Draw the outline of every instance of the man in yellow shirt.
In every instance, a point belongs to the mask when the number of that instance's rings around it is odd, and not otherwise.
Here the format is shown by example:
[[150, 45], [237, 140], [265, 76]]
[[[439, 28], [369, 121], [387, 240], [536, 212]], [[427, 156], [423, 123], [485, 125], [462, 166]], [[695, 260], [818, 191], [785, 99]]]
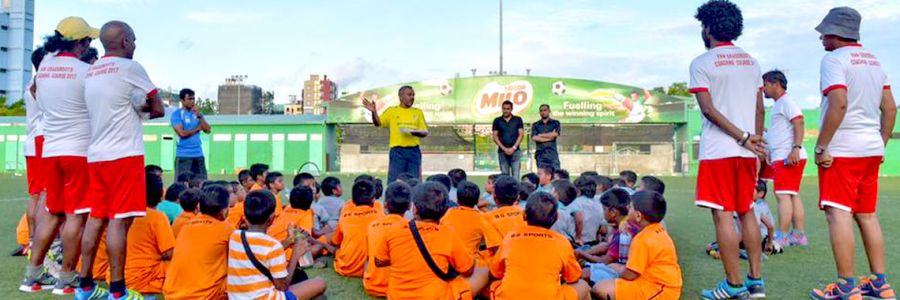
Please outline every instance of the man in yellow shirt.
[[390, 132], [389, 137], [389, 144], [390, 150], [389, 163], [388, 182], [394, 182], [400, 174], [406, 173], [419, 178], [421, 174], [421, 152], [419, 147], [420, 139], [428, 135], [427, 126], [423, 112], [419, 109], [412, 107], [415, 100], [415, 92], [411, 86], [404, 86], [399, 89], [398, 94], [400, 105], [387, 108], [379, 117], [376, 102], [363, 98], [363, 106], [371, 112], [373, 124], [378, 127], [388, 128]]

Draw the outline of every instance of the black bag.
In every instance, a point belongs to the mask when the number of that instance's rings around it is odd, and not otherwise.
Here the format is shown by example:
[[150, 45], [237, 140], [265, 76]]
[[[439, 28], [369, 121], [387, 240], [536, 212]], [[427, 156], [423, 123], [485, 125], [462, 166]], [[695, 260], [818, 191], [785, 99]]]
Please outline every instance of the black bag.
[[417, 229], [416, 224], [414, 219], [409, 222], [409, 227], [418, 248], [426, 263], [433, 273], [443, 281], [450, 281], [454, 279], [460, 275], [453, 267], [448, 265], [448, 272], [444, 273], [436, 264], [432, 258], [425, 245]]
[[274, 284], [275, 284], [274, 278], [268, 268], [261, 264], [252, 252], [247, 239], [245, 230], [241, 230], [241, 238], [244, 250], [249, 259], [254, 266]]

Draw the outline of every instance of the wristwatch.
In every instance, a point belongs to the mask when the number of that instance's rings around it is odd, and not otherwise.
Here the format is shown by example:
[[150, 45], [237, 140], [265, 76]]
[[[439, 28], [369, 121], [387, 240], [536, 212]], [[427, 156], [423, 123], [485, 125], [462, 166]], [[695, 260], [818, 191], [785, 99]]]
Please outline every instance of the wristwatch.
[[814, 148], [814, 152], [816, 155], [820, 155], [823, 154], [826, 150], [826, 148], [825, 147], [820, 145], [816, 145], [815, 150]]
[[792, 149], [802, 149], [802, 145], [801, 145], [796, 144], [792, 146]]

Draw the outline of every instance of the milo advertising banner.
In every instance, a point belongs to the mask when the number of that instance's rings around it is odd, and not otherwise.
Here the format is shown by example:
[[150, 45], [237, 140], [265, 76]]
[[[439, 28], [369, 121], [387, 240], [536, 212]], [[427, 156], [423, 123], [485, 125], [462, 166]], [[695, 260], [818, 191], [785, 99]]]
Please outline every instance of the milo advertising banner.
[[644, 89], [616, 84], [578, 79], [508, 76], [491, 76], [440, 80], [429, 80], [382, 87], [344, 96], [337, 100], [327, 104], [328, 123], [371, 123], [371, 114], [361, 105], [364, 97], [376, 102], [379, 114], [389, 107], [399, 105], [397, 90], [404, 85], [411, 85], [416, 93], [414, 107], [423, 110], [427, 121], [432, 124], [477, 123], [491, 123], [493, 119], [501, 114], [501, 104], [509, 99], [514, 105], [514, 113], [529, 121], [539, 119], [539, 107], [543, 104], [551, 105], [552, 117], [566, 123], [686, 123], [685, 104], [680, 98], [654, 93]]

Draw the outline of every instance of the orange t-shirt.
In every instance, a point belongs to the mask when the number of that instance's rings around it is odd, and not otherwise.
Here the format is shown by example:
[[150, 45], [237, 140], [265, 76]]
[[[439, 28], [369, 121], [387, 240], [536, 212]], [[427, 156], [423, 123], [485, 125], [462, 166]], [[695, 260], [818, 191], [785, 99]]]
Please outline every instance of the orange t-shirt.
[[526, 225], [524, 210], [517, 205], [500, 207], [493, 211], [484, 214], [483, 223], [485, 243], [487, 248], [499, 247], [507, 234], [512, 231]]
[[156, 294], [161, 293], [166, 274], [166, 263], [161, 259], [161, 255], [174, 247], [175, 239], [167, 217], [164, 213], [152, 208], [148, 208], [145, 217], [135, 218], [127, 234], [127, 256], [124, 271], [125, 279], [130, 288], [144, 294]]
[[281, 215], [283, 212], [283, 206], [280, 193], [275, 193], [273, 192], [274, 195], [276, 200], [275, 207], [275, 213], [274, 213], [276, 217]]
[[[284, 210], [283, 214], [277, 217], [267, 231], [267, 235], [281, 242], [288, 238], [288, 226], [292, 224], [312, 234], [312, 229], [314, 217], [313, 209], [302, 210], [289, 207]], [[289, 247], [284, 250], [287, 259], [290, 260], [293, 249]]]
[[675, 246], [673, 241], [664, 228], [660, 223], [652, 223], [641, 230], [633, 239], [630, 248], [626, 268], [640, 274], [640, 279], [671, 288], [681, 288], [683, 284], [681, 269], [678, 260]]
[[184, 226], [193, 218], [198, 215], [192, 212], [185, 211], [180, 214], [176, 218], [172, 224], [173, 234], [176, 239]]
[[[97, 252], [96, 252], [92, 268], [93, 279], [97, 281], [105, 281], [108, 276], [109, 268], [109, 264], [108, 255], [106, 249], [106, 233], [104, 230], [101, 234], [101, 238], [98, 244]], [[80, 271], [82, 268], [82, 261], [80, 257], [79, 257], [76, 264], [76, 270]]]
[[25, 247], [29, 244], [30, 236], [29, 227], [27, 217], [27, 215], [23, 213], [22, 217], [21, 217], [16, 229], [16, 243], [21, 246]]
[[365, 263], [367, 258], [367, 233], [369, 224], [375, 219], [384, 215], [384, 211], [374, 206], [365, 206], [347, 205], [342, 208], [340, 218], [336, 229], [332, 238], [332, 244], [340, 246], [335, 254], [334, 263], [335, 272], [342, 276], [353, 277], [362, 277]]
[[379, 297], [385, 297], [387, 292], [390, 272], [390, 267], [380, 268], [375, 266], [374, 261], [377, 247], [383, 242], [385, 235], [385, 229], [395, 224], [406, 222], [406, 219], [401, 215], [390, 214], [374, 220], [370, 224], [368, 228], [368, 238], [367, 243], [368, 249], [367, 262], [363, 278], [363, 285], [365, 290], [370, 294]]
[[[376, 251], [375, 259], [382, 261], [390, 261], [390, 276], [387, 295], [391, 299], [455, 299], [452, 289], [451, 284], [439, 278], [431, 271], [418, 249], [415, 241], [410, 231], [408, 222], [400, 222], [384, 229], [384, 239]], [[415, 225], [435, 264], [444, 272], [451, 266], [460, 273], [466, 273], [474, 268], [474, 258], [460, 239], [456, 237], [451, 228], [433, 223], [418, 221]]]
[[170, 300], [185, 299], [226, 299], [226, 284], [228, 243], [230, 236], [234, 229], [231, 225], [207, 215], [201, 214], [187, 222], [175, 242], [175, 248], [165, 281], [163, 290], [166, 298]]
[[244, 202], [237, 202], [234, 206], [230, 208], [226, 217], [226, 221], [225, 222], [237, 229], [240, 228], [241, 223], [244, 218]]
[[493, 276], [502, 279], [493, 294], [496, 299], [550, 299], [561, 298], [562, 294], [560, 278], [568, 283], [578, 282], [582, 274], [582, 270], [567, 239], [558, 233], [546, 228], [534, 226], [525, 226], [511, 232], [507, 235], [490, 265], [490, 270]]
[[258, 184], [259, 183], [254, 183], [251, 187], [249, 191], [248, 192], [256, 191], [257, 190], [261, 190], [265, 188], [263, 186]]
[[439, 223], [454, 229], [454, 231], [471, 253], [476, 253], [479, 249], [480, 244], [484, 238], [484, 232], [482, 222], [483, 217], [481, 211], [470, 207], [459, 206], [449, 209]]

